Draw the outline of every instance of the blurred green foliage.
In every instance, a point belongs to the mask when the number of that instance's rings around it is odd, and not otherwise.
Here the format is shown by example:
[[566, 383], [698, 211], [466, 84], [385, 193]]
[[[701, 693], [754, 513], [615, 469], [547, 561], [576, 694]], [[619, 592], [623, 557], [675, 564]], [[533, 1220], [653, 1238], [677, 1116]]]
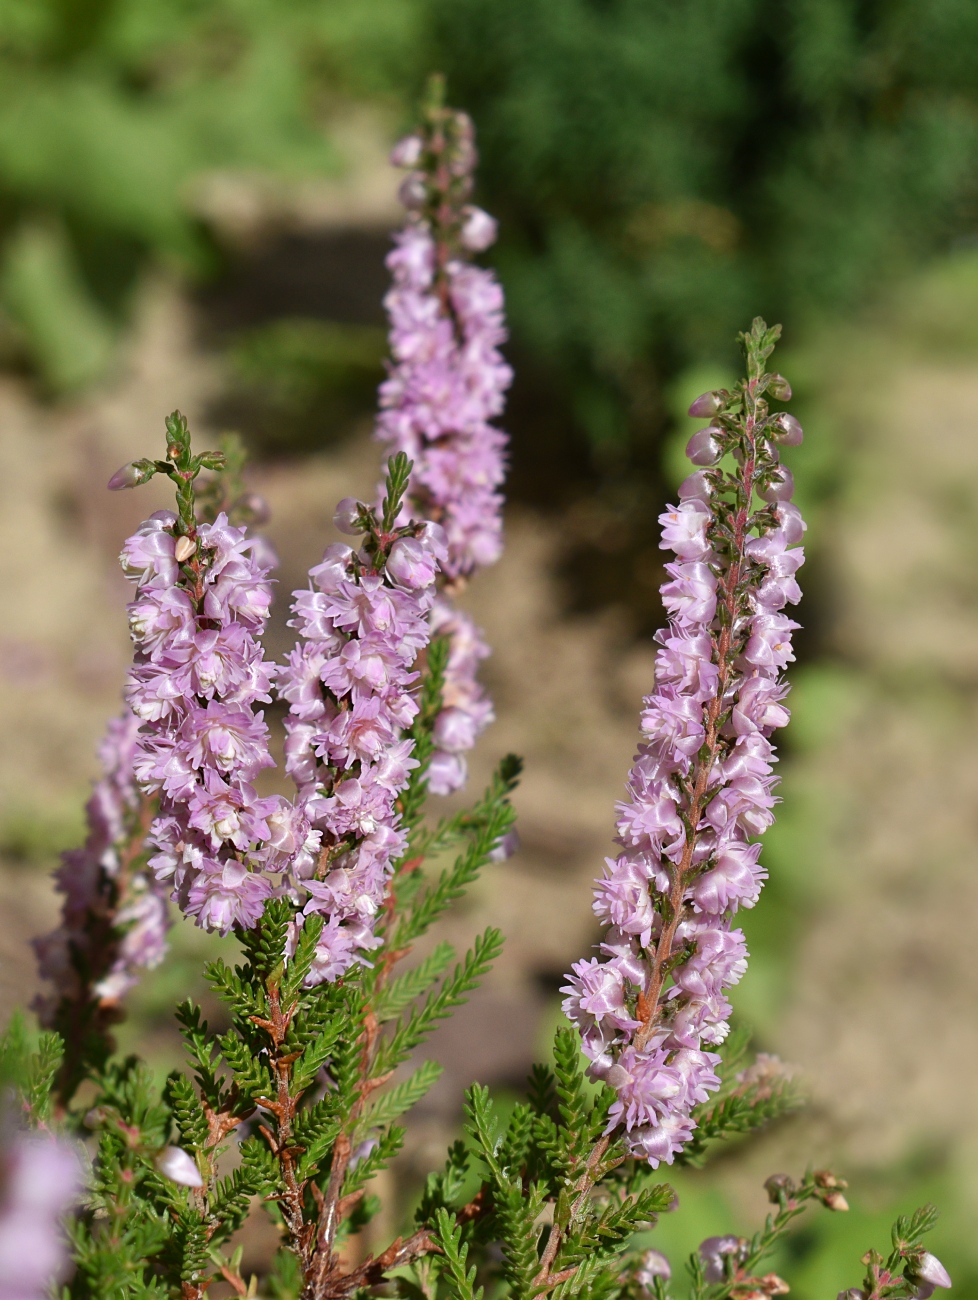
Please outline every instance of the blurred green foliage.
[[223, 421], [248, 428], [250, 448], [258, 455], [316, 451], [341, 436], [359, 413], [373, 410], [377, 387], [384, 376], [383, 363], [387, 347], [386, 332], [380, 327], [299, 318], [283, 318], [238, 334], [228, 350], [233, 383], [219, 410]]
[[0, 302], [6, 315], [4, 349], [9, 356], [23, 353], [54, 391], [68, 390], [101, 374], [137, 274], [148, 262], [162, 260], [193, 274], [213, 262], [213, 249], [194, 211], [192, 187], [201, 174], [214, 169], [257, 169], [282, 175], [322, 174], [339, 166], [324, 126], [330, 106], [341, 96], [386, 94], [406, 76], [408, 53], [416, 48], [417, 8], [408, 0], [288, 0], [36, 0], [0, 0]]
[[731, 363], [735, 332], [757, 312], [785, 323], [789, 343], [815, 318], [862, 303], [886, 279], [955, 239], [973, 237], [978, 203], [978, 8], [967, 0], [597, 0], [431, 0], [437, 59], [447, 69], [452, 100], [467, 106], [479, 126], [484, 201], [502, 220], [498, 260], [506, 284], [516, 343], [544, 370], [601, 459], [612, 465], [668, 422], [667, 380], [695, 362]]

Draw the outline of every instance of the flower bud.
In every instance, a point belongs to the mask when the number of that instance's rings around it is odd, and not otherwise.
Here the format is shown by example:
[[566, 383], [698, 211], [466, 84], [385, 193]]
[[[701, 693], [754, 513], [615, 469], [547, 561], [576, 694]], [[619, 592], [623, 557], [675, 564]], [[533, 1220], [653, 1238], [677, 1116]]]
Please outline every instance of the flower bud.
[[654, 1293], [654, 1278], [661, 1277], [667, 1280], [671, 1278], [671, 1267], [665, 1255], [651, 1248], [642, 1255], [640, 1265], [635, 1275], [637, 1282], [644, 1292], [650, 1294]]
[[768, 385], [768, 391], [772, 397], [780, 401], [791, 401], [792, 391], [790, 384], [785, 377], [779, 374], [773, 374], [770, 378]]
[[432, 554], [417, 540], [410, 538], [399, 538], [391, 547], [386, 563], [386, 572], [393, 581], [403, 586], [413, 589], [421, 589], [431, 585], [438, 571], [438, 566]]
[[708, 503], [712, 494], [712, 483], [704, 471], [697, 471], [688, 476], [679, 486], [678, 493], [680, 500], [697, 499]]
[[771, 1176], [765, 1181], [764, 1186], [772, 1203], [779, 1203], [782, 1191], [786, 1196], [791, 1196], [795, 1189], [794, 1179], [785, 1174], [777, 1174]]
[[774, 1273], [769, 1273], [759, 1279], [761, 1287], [761, 1295], [767, 1297], [771, 1297], [790, 1293], [790, 1287], [788, 1283], [778, 1275]]
[[177, 562], [182, 564], [196, 553], [196, 543], [189, 536], [183, 535], [176, 539], [174, 550], [174, 557]]
[[839, 1178], [829, 1170], [822, 1170], [814, 1172], [814, 1181], [817, 1187], [827, 1188], [848, 1187], [847, 1181]]
[[735, 1267], [743, 1257], [747, 1243], [744, 1239], [730, 1235], [705, 1239], [700, 1245], [698, 1249], [702, 1261], [705, 1280], [710, 1283], [721, 1283], [727, 1278], [725, 1256], [733, 1256]]
[[123, 466], [114, 473], [108, 482], [107, 486], [108, 490], [115, 491], [130, 489], [142, 484], [152, 477], [153, 470], [147, 471], [147, 468], [143, 462], [130, 462]]
[[461, 242], [466, 249], [475, 252], [483, 251], [496, 241], [497, 229], [497, 222], [485, 211], [475, 206], [468, 206], [462, 210], [463, 222], [460, 234]]
[[196, 1163], [186, 1151], [176, 1146], [167, 1146], [160, 1153], [156, 1161], [159, 1171], [168, 1179], [183, 1186], [194, 1188], [203, 1187], [203, 1181]]
[[422, 139], [414, 133], [404, 137], [395, 144], [390, 154], [390, 162], [392, 166], [404, 168], [414, 168], [420, 160], [423, 149]]
[[918, 1296], [925, 1295], [929, 1296], [935, 1288], [948, 1288], [952, 1287], [952, 1281], [947, 1271], [939, 1259], [929, 1252], [924, 1252], [913, 1269], [912, 1276], [924, 1286], [917, 1289]]
[[514, 856], [519, 849], [521, 843], [519, 833], [516, 828], [512, 826], [496, 843], [489, 855], [489, 860], [495, 862], [505, 861]]
[[849, 1288], [838, 1293], [837, 1300], [866, 1300], [865, 1292], [861, 1289], [857, 1288]]
[[836, 1189], [831, 1189], [826, 1191], [821, 1199], [824, 1206], [831, 1211], [840, 1212], [845, 1212], [849, 1210], [849, 1205], [845, 1197], [842, 1192]]
[[790, 502], [778, 502], [775, 511], [776, 517], [789, 545], [794, 545], [801, 542], [807, 527], [797, 507]]
[[363, 502], [353, 497], [342, 498], [337, 506], [333, 518], [334, 525], [340, 532], [350, 535], [359, 535], [363, 530], [358, 522], [359, 516], [367, 508]]
[[720, 459], [723, 453], [723, 448], [720, 440], [724, 430], [712, 425], [701, 429], [694, 433], [689, 440], [686, 447], [686, 456], [693, 464], [701, 466], [711, 466], [716, 464]]
[[432, 521], [424, 521], [417, 529], [416, 535], [425, 547], [442, 566], [447, 561], [449, 553], [447, 536], [442, 526]]
[[763, 486], [758, 488], [758, 495], [764, 500], [771, 503], [790, 500], [794, 491], [794, 482], [792, 473], [788, 468], [782, 465], [777, 465], [768, 477], [767, 481]]
[[720, 410], [722, 403], [719, 393], [712, 391], [700, 394], [688, 408], [688, 415], [695, 418], [708, 418]]
[[411, 172], [403, 180], [398, 191], [398, 196], [404, 207], [410, 211], [419, 211], [424, 207], [427, 200], [427, 189], [423, 175], [418, 172]]
[[309, 573], [319, 590], [325, 593], [337, 591], [339, 582], [349, 577], [349, 563], [353, 553], [352, 549], [344, 544], [334, 543], [327, 547], [324, 553], [322, 562], [310, 569]]
[[770, 427], [774, 433], [777, 441], [786, 446], [800, 446], [803, 440], [803, 428], [797, 418], [786, 412], [777, 414]]

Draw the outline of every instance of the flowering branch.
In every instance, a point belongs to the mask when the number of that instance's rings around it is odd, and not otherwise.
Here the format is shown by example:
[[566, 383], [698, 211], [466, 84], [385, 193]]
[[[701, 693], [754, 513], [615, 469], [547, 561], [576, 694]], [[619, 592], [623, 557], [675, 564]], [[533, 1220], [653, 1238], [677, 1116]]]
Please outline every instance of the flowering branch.
[[388, 378], [381, 386], [377, 436], [391, 448], [406, 452], [415, 464], [405, 514], [441, 524], [447, 544], [437, 596], [431, 611], [432, 634], [445, 637], [450, 645], [443, 683], [443, 706], [434, 728], [435, 750], [428, 769], [429, 791], [445, 795], [466, 783], [466, 754], [493, 717], [492, 704], [476, 678], [480, 661], [490, 653], [476, 624], [452, 600], [477, 568], [494, 563], [502, 549], [502, 498], [499, 488], [505, 476], [507, 436], [492, 423], [501, 414], [512, 373], [498, 349], [505, 340], [502, 291], [492, 272], [471, 264], [471, 256], [494, 243], [497, 226], [490, 216], [469, 203], [477, 158], [472, 123], [466, 114], [445, 107], [443, 80], [433, 77], [420, 127], [396, 145], [391, 161], [410, 170], [399, 190], [409, 216], [387, 261], [395, 281], [384, 302], [391, 321], [390, 344], [393, 360]]
[[[788, 382], [764, 369], [780, 331], [757, 320], [744, 338], [748, 376], [734, 391], [705, 394], [690, 408], [693, 415], [711, 415], [712, 424], [692, 436], [687, 453], [700, 466], [680, 487], [680, 503], [661, 516], [663, 546], [675, 552], [662, 593], [670, 624], [659, 635], [655, 688], [644, 704], [641, 721], [644, 738], [629, 779], [629, 799], [619, 806], [619, 853], [596, 888], [595, 912], [610, 928], [597, 959], [576, 963], [563, 1006], [582, 1034], [593, 1077], [605, 1080], [618, 1093], [609, 1113], [608, 1132], [624, 1128], [630, 1154], [670, 1164], [694, 1132], [691, 1111], [719, 1087], [716, 1053], [706, 1049], [724, 1040], [730, 1008], [723, 990], [740, 979], [747, 965], [743, 935], [729, 920], [739, 907], [753, 907], [764, 879], [756, 837], [773, 821], [772, 731], [788, 722], [780, 671], [792, 658], [791, 631], [798, 626], [780, 611], [801, 596], [794, 575], [803, 559], [801, 517], [790, 501], [793, 479], [779, 461], [779, 447], [801, 441], [801, 427], [792, 415], [771, 413], [767, 398], [790, 398]], [[712, 468], [732, 457], [733, 469]]]

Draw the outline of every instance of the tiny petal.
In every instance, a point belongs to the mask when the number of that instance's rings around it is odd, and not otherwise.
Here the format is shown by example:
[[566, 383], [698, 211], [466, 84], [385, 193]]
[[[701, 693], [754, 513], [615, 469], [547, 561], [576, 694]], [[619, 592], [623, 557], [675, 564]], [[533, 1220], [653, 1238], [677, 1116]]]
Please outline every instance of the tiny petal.
[[693, 464], [700, 466], [713, 466], [720, 460], [723, 450], [721, 439], [724, 430], [714, 426], [707, 426], [693, 434], [686, 445], [686, 455]]
[[671, 1266], [665, 1255], [651, 1248], [642, 1255], [640, 1265], [635, 1275], [637, 1282], [644, 1292], [651, 1295], [654, 1289], [654, 1279], [660, 1277], [667, 1280], [671, 1278]]
[[688, 409], [689, 416], [695, 418], [707, 418], [715, 414], [721, 409], [722, 401], [718, 392], [713, 391], [702, 394], [695, 399]]
[[423, 148], [423, 143], [417, 134], [411, 134], [404, 137], [395, 144], [390, 155], [390, 161], [393, 166], [403, 168], [414, 168], [420, 160]]
[[172, 1145], [164, 1148], [157, 1158], [157, 1167], [164, 1176], [174, 1182], [186, 1187], [195, 1188], [203, 1186], [203, 1180], [196, 1163], [188, 1153], [181, 1148]]
[[349, 535], [358, 535], [363, 531], [358, 523], [359, 515], [367, 509], [364, 503], [353, 497], [342, 498], [338, 504], [334, 513], [333, 520], [334, 525], [339, 531]]
[[108, 490], [115, 491], [131, 489], [145, 482], [147, 476], [145, 470], [134, 461], [121, 466], [110, 478], [107, 485]]
[[952, 1287], [952, 1281], [947, 1271], [939, 1259], [930, 1252], [925, 1252], [921, 1257], [920, 1262], [916, 1270], [916, 1275], [920, 1280], [933, 1287], [948, 1288]]
[[470, 206], [463, 210], [463, 222], [460, 237], [464, 247], [474, 252], [480, 252], [491, 246], [497, 238], [497, 221], [479, 207]]
[[418, 172], [410, 172], [403, 180], [398, 191], [399, 201], [410, 211], [417, 211], [423, 208], [427, 199], [427, 189], [423, 175]]
[[786, 411], [776, 416], [771, 426], [777, 432], [777, 441], [783, 445], [793, 447], [801, 445], [803, 441], [803, 428], [798, 419]]
[[758, 488], [758, 495], [764, 500], [771, 503], [787, 501], [794, 495], [794, 481], [792, 473], [786, 466], [777, 465], [771, 474], [767, 483]]

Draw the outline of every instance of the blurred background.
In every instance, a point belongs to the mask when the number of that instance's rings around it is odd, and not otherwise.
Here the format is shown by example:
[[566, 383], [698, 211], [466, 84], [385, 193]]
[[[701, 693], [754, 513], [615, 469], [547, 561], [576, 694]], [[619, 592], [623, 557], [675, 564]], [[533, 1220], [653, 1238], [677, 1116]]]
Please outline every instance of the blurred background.
[[[0, 0], [0, 909], [0, 986], [7, 1007], [34, 994], [30, 936], [54, 922], [49, 873], [60, 849], [78, 841], [97, 740], [117, 700], [129, 657], [117, 549], [130, 528], [164, 501], [150, 490], [108, 498], [103, 483], [122, 461], [159, 451], [163, 415], [180, 406], [202, 439], [235, 428], [251, 451], [251, 483], [269, 498], [284, 597], [331, 540], [335, 499], [369, 492], [378, 472], [370, 421], [384, 357], [384, 256], [400, 213], [386, 156], [431, 69], [447, 73], [451, 101], [474, 115], [482, 154], [479, 199], [502, 223], [493, 259], [507, 292], [516, 380], [505, 424], [513, 435], [506, 558], [474, 582], [468, 600], [495, 649], [485, 673], [500, 716], [481, 744], [476, 781], [509, 749], [524, 754], [519, 856], [492, 869], [447, 929], [460, 944], [489, 921], [508, 933], [506, 957], [485, 988], [433, 1043], [447, 1076], [416, 1113], [412, 1143], [393, 1179], [404, 1194], [440, 1157], [471, 1077], [514, 1090], [553, 1032], [562, 972], [595, 941], [589, 885], [612, 841], [614, 809], [634, 749], [638, 701], [650, 685], [661, 566], [655, 516], [681, 478], [689, 399], [737, 374], [736, 334], [756, 313], [785, 324], [779, 367], [791, 380], [808, 437], [792, 461], [810, 528], [792, 722], [783, 745], [783, 810], [764, 850], [772, 879], [747, 928], [753, 963], [734, 1004], [759, 1046], [796, 1064], [813, 1097], [806, 1113], [678, 1183], [682, 1206], [656, 1233], [675, 1264], [707, 1234], [753, 1230], [768, 1173], [828, 1162], [851, 1178], [853, 1212], [811, 1221], [776, 1264], [806, 1300], [855, 1284], [867, 1245], [883, 1246], [892, 1215], [932, 1198], [944, 1209], [935, 1244], [963, 1295], [978, 1295], [978, 943], [978, 77], [978, 7], [970, 0], [371, 0]], [[171, 962], [144, 982], [121, 1038], [167, 1068], [173, 1061], [172, 1001], [199, 987], [200, 956], [212, 941], [180, 925]], [[289, 644], [279, 609], [269, 649]]]

